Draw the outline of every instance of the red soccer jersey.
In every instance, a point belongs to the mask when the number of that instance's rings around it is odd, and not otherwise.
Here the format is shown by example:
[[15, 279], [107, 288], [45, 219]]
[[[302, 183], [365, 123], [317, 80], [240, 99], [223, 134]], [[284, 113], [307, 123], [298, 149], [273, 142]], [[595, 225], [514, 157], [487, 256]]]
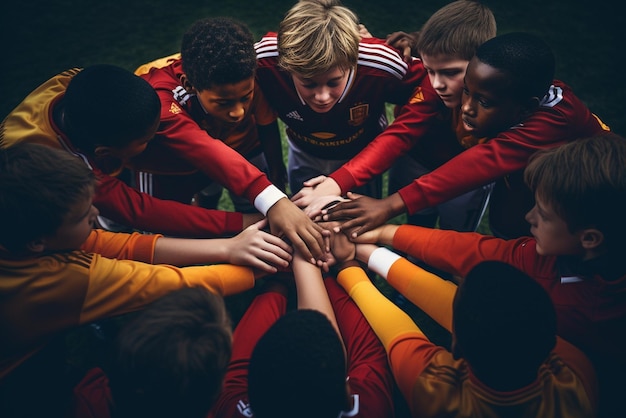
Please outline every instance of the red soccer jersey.
[[269, 32], [255, 45], [258, 63], [257, 80], [269, 104], [277, 111], [280, 118], [286, 125], [289, 138], [301, 149], [318, 158], [338, 160], [352, 158], [381, 132], [386, 124], [385, 113], [385, 103], [405, 104], [412, 93], [428, 77], [420, 59], [414, 59], [409, 66], [402, 59], [397, 51], [380, 40], [372, 38], [363, 39], [360, 44], [357, 68], [351, 72], [346, 89], [340, 99], [328, 113], [317, 113], [309, 108], [296, 91], [290, 74], [278, 67], [278, 54], [276, 33]]
[[[161, 122], [155, 137], [149, 144], [146, 150], [132, 161], [132, 169], [155, 174], [166, 174], [187, 175], [199, 172], [224, 186], [237, 195], [245, 197], [251, 202], [271, 184], [265, 175], [238, 152], [225, 143], [209, 134], [206, 116], [196, 96], [190, 94], [181, 86], [180, 77], [182, 71], [179, 61], [163, 68], [152, 68], [148, 73], [140, 75], [154, 87], [161, 101]], [[246, 120], [236, 128], [244, 136], [249, 133], [257, 122], [254, 112], [251, 112]], [[236, 141], [242, 152], [246, 152], [242, 144]]]
[[597, 369], [600, 387], [600, 403], [624, 403], [620, 393], [625, 389], [623, 377], [626, 372], [626, 362], [623, 355], [626, 351], [626, 338], [623, 331], [626, 327], [626, 276], [622, 260], [610, 260], [604, 257], [577, 263], [565, 257], [541, 256], [536, 251], [534, 238], [521, 238], [513, 240], [506, 240], [474, 233], [464, 233], [406, 225], [399, 227], [393, 238], [393, 248], [413, 256], [436, 268], [463, 277], [476, 265], [483, 261], [495, 260], [505, 262], [523, 271], [542, 285], [554, 303], [557, 315], [557, 334], [584, 351]]
[[[359, 309], [333, 278], [326, 278], [324, 282], [328, 292], [346, 348], [349, 383], [354, 402], [353, 410], [341, 413], [338, 417], [373, 418], [392, 416], [393, 406], [392, 392], [393, 383], [384, 348], [361, 313]], [[223, 389], [209, 416], [210, 418], [229, 417], [253, 417], [247, 397], [247, 381], [249, 360], [256, 343], [261, 337], [287, 309], [287, 301], [284, 296], [274, 292], [267, 292], [256, 297], [235, 330], [233, 338], [233, 350]]]
[[527, 200], [533, 197], [527, 195], [524, 202], [516, 202], [510, 206], [511, 196], [518, 196], [525, 191], [525, 185], [519, 180], [530, 156], [538, 150], [555, 147], [576, 139], [592, 135], [608, 128], [575, 96], [570, 87], [556, 79], [538, 110], [521, 123], [482, 143], [472, 146], [435, 170], [417, 179], [399, 192], [410, 214], [425, 208], [435, 206], [461, 194], [498, 180], [503, 183], [498, 188], [503, 191], [498, 199], [499, 192], [494, 191], [490, 208], [490, 218], [493, 222], [494, 216], [503, 223], [513, 219], [517, 223], [510, 228], [529, 233], [524, 220], [524, 214], [532, 204]]
[[242, 213], [209, 210], [172, 201], [157, 199], [147, 194], [138, 192], [116, 177], [104, 173], [99, 166], [77, 151], [65, 135], [55, 123], [52, 115], [54, 107], [62, 98], [70, 81], [81, 69], [75, 68], [63, 72], [49, 79], [27, 96], [2, 122], [0, 130], [0, 147], [10, 146], [21, 141], [38, 143], [56, 148], [64, 149], [85, 161], [96, 174], [99, 180], [94, 203], [102, 215], [115, 221], [141, 230], [179, 236], [196, 237], [208, 237], [235, 233], [242, 231]]

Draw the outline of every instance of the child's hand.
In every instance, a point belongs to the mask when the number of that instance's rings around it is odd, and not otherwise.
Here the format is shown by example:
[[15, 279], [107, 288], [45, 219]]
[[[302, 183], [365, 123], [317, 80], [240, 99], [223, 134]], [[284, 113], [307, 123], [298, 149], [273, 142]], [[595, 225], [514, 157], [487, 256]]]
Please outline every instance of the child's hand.
[[303, 183], [303, 188], [294, 195], [291, 199], [298, 207], [305, 208], [312, 204], [317, 198], [330, 195], [339, 196], [341, 192], [339, 185], [331, 178], [322, 175], [308, 180]]
[[386, 199], [377, 199], [352, 193], [349, 193], [350, 201], [341, 202], [332, 208], [322, 211], [322, 218], [326, 221], [338, 221], [344, 219], [350, 219], [341, 223], [340, 230], [342, 231], [352, 239], [383, 224], [394, 216], [393, 210]]
[[255, 224], [251, 225], [239, 234], [228, 240], [230, 245], [228, 249], [229, 259], [229, 263], [237, 265], [242, 265], [249, 266], [267, 273], [274, 273], [280, 270], [287, 268], [292, 258], [291, 254], [293, 251], [291, 247], [280, 238], [262, 230], [267, 224], [267, 220], [263, 219]]
[[342, 232], [334, 232], [340, 226], [340, 222], [321, 222], [322, 226], [329, 230], [334, 230], [330, 237], [330, 252], [332, 256], [328, 258], [327, 263], [329, 267], [335, 264], [354, 259], [356, 255], [356, 245], [350, 241], [346, 235]]
[[328, 209], [343, 201], [349, 200], [340, 196], [332, 195], [328, 195], [319, 197], [312, 201], [312, 203], [305, 208], [304, 211], [311, 219], [317, 222], [321, 220], [321, 214], [324, 209]]
[[417, 41], [418, 32], [411, 33], [407, 33], [400, 31], [391, 34], [387, 36], [386, 41], [387, 44], [401, 51], [403, 58], [406, 63], [410, 62], [413, 56], [418, 56], [418, 52], [416, 47]]
[[360, 24], [358, 25], [359, 31], [359, 35], [360, 33], [361, 38], [369, 38], [373, 37], [371, 33], [369, 31], [364, 24]]
[[294, 204], [284, 197], [276, 203], [268, 211], [267, 216], [272, 234], [281, 237], [285, 236], [302, 256], [314, 264], [320, 264], [325, 260], [327, 249], [327, 244], [324, 237], [329, 235], [330, 231], [325, 231], [322, 227], [316, 224], [301, 210]]

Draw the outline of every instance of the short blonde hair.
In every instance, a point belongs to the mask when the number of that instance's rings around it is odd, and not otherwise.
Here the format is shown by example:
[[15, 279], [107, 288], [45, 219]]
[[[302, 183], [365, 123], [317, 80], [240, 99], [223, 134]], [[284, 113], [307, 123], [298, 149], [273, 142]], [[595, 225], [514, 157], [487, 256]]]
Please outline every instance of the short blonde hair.
[[328, 71], [336, 67], [343, 69], [348, 69], [357, 65], [360, 38], [358, 24], [358, 19], [355, 13], [343, 6], [336, 0], [301, 0], [289, 10], [280, 24], [278, 35], [279, 65], [290, 73], [296, 73], [305, 78], [310, 78]]

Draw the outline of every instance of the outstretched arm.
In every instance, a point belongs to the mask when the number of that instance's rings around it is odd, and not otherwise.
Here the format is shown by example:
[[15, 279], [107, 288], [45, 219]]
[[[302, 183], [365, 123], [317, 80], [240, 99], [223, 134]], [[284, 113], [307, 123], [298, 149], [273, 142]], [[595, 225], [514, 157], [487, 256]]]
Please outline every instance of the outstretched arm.
[[442, 326], [451, 332], [452, 326], [452, 306], [457, 287], [454, 283], [443, 279], [413, 264], [404, 258], [386, 248], [368, 244], [358, 244], [356, 251], [357, 259], [363, 262], [367, 262], [370, 269], [387, 280], [388, 283]]
[[153, 264], [169, 264], [181, 266], [189, 265], [225, 263], [252, 267], [271, 274], [277, 272], [279, 268], [286, 268], [291, 260], [291, 254], [292, 250], [289, 245], [279, 238], [262, 230], [267, 223], [266, 219], [252, 225], [235, 237], [223, 239], [187, 239], [162, 237], [157, 240], [155, 246]]

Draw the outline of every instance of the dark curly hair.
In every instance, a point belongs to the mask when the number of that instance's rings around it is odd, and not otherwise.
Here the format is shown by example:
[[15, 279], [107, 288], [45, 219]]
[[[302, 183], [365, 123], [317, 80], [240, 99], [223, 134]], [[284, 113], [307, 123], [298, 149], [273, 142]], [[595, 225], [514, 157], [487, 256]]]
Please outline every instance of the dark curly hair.
[[197, 21], [187, 30], [183, 36], [181, 48], [182, 67], [190, 83], [198, 90], [207, 90], [214, 84], [232, 84], [253, 77], [257, 65], [253, 35], [247, 26], [241, 22], [228, 18], [219, 17], [204, 19]]

